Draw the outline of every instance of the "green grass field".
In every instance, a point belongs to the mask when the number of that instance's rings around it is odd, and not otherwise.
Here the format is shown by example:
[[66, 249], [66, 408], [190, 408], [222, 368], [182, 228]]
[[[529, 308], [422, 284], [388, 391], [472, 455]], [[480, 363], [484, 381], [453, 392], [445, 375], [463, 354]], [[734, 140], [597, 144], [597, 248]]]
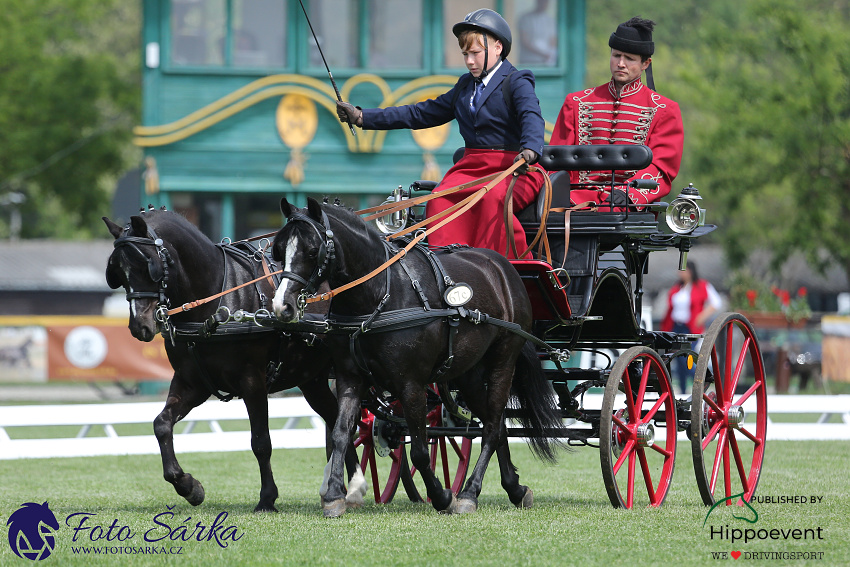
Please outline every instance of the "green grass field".
[[[272, 461], [280, 493], [279, 514], [253, 514], [252, 509], [258, 499], [259, 481], [255, 460], [250, 452], [181, 455], [181, 465], [205, 485], [207, 500], [193, 509], [162, 480], [159, 456], [146, 456], [0, 461], [0, 526], [6, 527], [8, 516], [26, 502], [48, 502], [60, 523], [56, 549], [45, 565], [268, 565], [584, 565], [716, 564], [711, 552], [762, 552], [823, 551], [822, 561], [768, 559], [756, 563], [842, 565], [850, 564], [850, 491], [847, 480], [850, 467], [850, 445], [843, 442], [770, 442], [759, 487], [758, 496], [823, 496], [820, 504], [753, 504], [759, 515], [756, 525], [734, 519], [730, 508], [717, 508], [703, 527], [708, 509], [702, 505], [693, 476], [689, 444], [679, 444], [674, 484], [662, 509], [615, 510], [610, 506], [602, 481], [597, 450], [584, 448], [564, 455], [555, 467], [536, 462], [523, 444], [511, 445], [523, 482], [535, 489], [534, 509], [515, 510], [501, 489], [495, 461], [488, 472], [477, 514], [450, 518], [436, 513], [429, 505], [409, 503], [401, 488], [391, 505], [368, 505], [333, 521], [322, 518], [317, 495], [323, 464], [322, 450], [276, 450]], [[210, 525], [221, 512], [229, 513], [223, 525], [234, 525], [241, 538], [224, 549], [209, 541], [170, 542], [183, 547], [181, 556], [145, 555], [80, 556], [73, 553], [71, 546], [162, 546], [164, 542], [144, 543], [143, 534], [151, 528], [164, 532], [152, 519], [176, 503], [174, 518], [166, 522], [176, 533], [178, 526]], [[710, 540], [709, 525], [717, 527], [770, 529], [821, 528], [822, 540], [771, 540], [748, 543]], [[64, 525], [66, 517], [77, 512], [94, 512], [89, 525], [128, 527], [137, 535], [125, 542], [90, 542], [84, 535], [74, 544], [72, 530]], [[26, 561], [15, 556], [3, 538], [0, 548], [0, 565], [26, 565]]]

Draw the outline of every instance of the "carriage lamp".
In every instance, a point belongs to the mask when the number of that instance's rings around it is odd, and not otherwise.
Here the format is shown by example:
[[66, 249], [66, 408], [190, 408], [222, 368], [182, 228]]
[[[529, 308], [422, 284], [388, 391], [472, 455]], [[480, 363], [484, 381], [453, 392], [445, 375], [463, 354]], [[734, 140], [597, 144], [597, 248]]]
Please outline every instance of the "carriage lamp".
[[[375, 220], [378, 230], [383, 234], [389, 236], [398, 232], [406, 227], [408, 218], [408, 209], [404, 209], [391, 213], [385, 216], [379, 217]], [[408, 198], [408, 196], [400, 184], [382, 205], [387, 205], [399, 202]]]
[[705, 209], [699, 208], [699, 202], [702, 198], [699, 194], [698, 189], [691, 183], [687, 187], [683, 188], [679, 195], [671, 202], [666, 211], [666, 220], [667, 224], [672, 231], [678, 234], [688, 234], [694, 231], [698, 227], [704, 225], [705, 219]]

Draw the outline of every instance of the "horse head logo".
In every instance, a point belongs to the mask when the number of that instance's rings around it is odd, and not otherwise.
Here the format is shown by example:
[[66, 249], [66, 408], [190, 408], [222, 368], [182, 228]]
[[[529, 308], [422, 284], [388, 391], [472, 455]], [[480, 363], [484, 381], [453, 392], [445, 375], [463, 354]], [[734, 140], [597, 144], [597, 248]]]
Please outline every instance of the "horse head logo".
[[7, 522], [9, 543], [13, 552], [20, 557], [36, 561], [40, 561], [49, 557], [55, 546], [55, 538], [54, 533], [60, 526], [53, 513], [49, 508], [47, 502], [40, 504], [30, 502], [25, 504], [20, 508], [11, 514]]

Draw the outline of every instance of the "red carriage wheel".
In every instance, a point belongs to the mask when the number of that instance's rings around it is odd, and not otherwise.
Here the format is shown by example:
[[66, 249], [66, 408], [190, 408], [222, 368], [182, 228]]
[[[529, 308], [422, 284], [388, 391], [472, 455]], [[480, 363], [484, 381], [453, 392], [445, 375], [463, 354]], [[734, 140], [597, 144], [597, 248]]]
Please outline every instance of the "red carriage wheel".
[[[391, 449], [380, 434], [381, 422], [368, 410], [364, 408], [361, 411], [361, 418], [358, 423], [357, 437], [354, 442], [354, 446], [359, 449], [359, 463], [364, 475], [371, 486], [376, 503], [386, 504], [392, 501], [398, 486], [402, 469], [408, 466], [403, 444], [395, 449]], [[375, 434], [377, 425], [378, 435]]]
[[[724, 313], [716, 318], [705, 335], [696, 366], [691, 407], [691, 443], [696, 479], [703, 502], [708, 506], [725, 499], [728, 505], [733, 504], [733, 496], [741, 495], [749, 502], [758, 484], [764, 456], [767, 420], [767, 394], [763, 361], [754, 329], [744, 316], [736, 313]], [[748, 368], [752, 375], [744, 376]]]
[[674, 398], [667, 369], [659, 354], [650, 348], [637, 346], [629, 349], [618, 358], [607, 380], [602, 405], [600, 427], [600, 448], [602, 472], [609, 498], [614, 507], [632, 508], [637, 505], [661, 506], [668, 493], [673, 475], [676, 447], [677, 427]]
[[[472, 449], [472, 439], [467, 437], [456, 437], [441, 436], [428, 438], [431, 467], [445, 488], [450, 488], [455, 495], [462, 490], [469, 467]], [[415, 480], [419, 478], [415, 467], [411, 467], [409, 475], [403, 470], [401, 478], [409, 498], [413, 501], [423, 501], [424, 486], [418, 488]], [[428, 412], [426, 419], [429, 427], [453, 426], [450, 416], [444, 410], [443, 403], [439, 403]]]

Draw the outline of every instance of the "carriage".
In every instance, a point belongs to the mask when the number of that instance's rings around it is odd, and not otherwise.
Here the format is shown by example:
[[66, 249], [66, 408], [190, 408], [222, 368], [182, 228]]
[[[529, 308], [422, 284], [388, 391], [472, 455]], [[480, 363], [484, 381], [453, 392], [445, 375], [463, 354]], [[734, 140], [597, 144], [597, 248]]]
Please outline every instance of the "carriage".
[[[518, 214], [530, 242], [537, 236], [542, 221], [553, 251], [551, 263], [538, 259], [512, 260], [531, 298], [540, 359], [549, 360], [545, 371], [557, 396], [563, 419], [570, 424], [566, 439], [568, 445], [598, 447], [605, 488], [613, 507], [663, 504], [672, 482], [678, 440], [689, 440], [699, 494], [706, 506], [743, 496], [748, 501], [756, 491], [764, 455], [767, 417], [765, 372], [755, 330], [743, 315], [731, 312], [718, 315], [703, 336], [647, 330], [642, 323], [643, 277], [648, 272], [650, 252], [677, 249], [682, 270], [693, 241], [716, 228], [705, 224], [698, 190], [689, 184], [675, 199], [639, 208], [603, 206], [590, 210], [569, 210], [569, 171], [611, 171], [611, 191], [624, 188], [614, 182], [616, 171], [639, 170], [650, 164], [653, 155], [647, 146], [546, 146], [539, 163], [552, 174], [552, 195], [542, 190], [538, 201]], [[423, 499], [405, 451], [405, 427], [397, 401], [388, 393], [373, 389], [363, 401], [356, 443], [361, 449], [360, 463], [371, 480], [375, 502], [389, 503], [401, 483], [411, 501]], [[454, 392], [441, 396], [436, 384], [429, 389], [428, 430], [431, 464], [446, 487], [459, 492], [470, 465], [473, 438], [480, 435], [481, 425]], [[412, 206], [376, 219], [383, 234], [391, 235], [423, 219], [422, 207]], [[688, 357], [689, 368], [696, 366], [692, 394], [675, 398], [669, 372], [676, 357]], [[433, 182], [416, 181], [406, 192], [400, 188], [384, 203], [402, 202], [436, 186]], [[521, 427], [507, 427], [508, 437], [523, 437], [527, 432]], [[690, 346], [702, 338], [698, 353]]]
[[[317, 287], [341, 251], [325, 213], [341, 208], [312, 202], [308, 212], [286, 205], [287, 226], [299, 219], [318, 247], [306, 252], [313, 273], [296, 274], [290, 250], [276, 250], [281, 271], [263, 254], [272, 242], [237, 253], [230, 244], [201, 244], [199, 234], [188, 238], [191, 256], [225, 259], [217, 273], [201, 278], [213, 296], [182, 304], [201, 288], [169, 284], [168, 268], [180, 254], [177, 239], [155, 213], [137, 217], [125, 228], [105, 219], [117, 243], [106, 274], [111, 287], [125, 286], [128, 300], [139, 302], [131, 312], [131, 331], [148, 341], [158, 329], [168, 336], [167, 348], [176, 372], [165, 410], [155, 421], [166, 479], [193, 505], [203, 501], [203, 487], [177, 465], [170, 436], [174, 423], [211, 394], [244, 397], [252, 419], [252, 446], [260, 464], [263, 485], [258, 510], [271, 510], [278, 491], [271, 477], [268, 420], [261, 403], [267, 391], [298, 385], [322, 405], [321, 415], [330, 423], [338, 417], [328, 405], [327, 372], [312, 372], [315, 360], [327, 367], [328, 357], [313, 345], [333, 339], [344, 343], [345, 365], [364, 367], [361, 343], [391, 334], [402, 352], [423, 326], [441, 327], [449, 352], [423, 397], [427, 459], [407, 457], [417, 447], [404, 410], [405, 401], [379, 380], [337, 396], [352, 417], [357, 462], [370, 481], [375, 502], [390, 503], [401, 484], [410, 500], [433, 499], [435, 481], [448, 493], [459, 494], [470, 469], [473, 438], [518, 437], [550, 436], [568, 445], [598, 447], [605, 488], [613, 507], [658, 506], [664, 502], [672, 481], [678, 441], [689, 441], [700, 495], [705, 505], [752, 498], [759, 480], [766, 441], [767, 399], [764, 366], [753, 326], [740, 313], [719, 314], [703, 336], [648, 330], [642, 323], [643, 281], [652, 251], [678, 249], [682, 268], [693, 241], [715, 229], [705, 223], [698, 190], [690, 185], [670, 202], [636, 206], [569, 207], [569, 171], [611, 171], [610, 192], [621, 190], [615, 172], [641, 169], [652, 161], [651, 150], [644, 146], [605, 146], [546, 146], [539, 162], [553, 177], [537, 202], [518, 214], [530, 240], [545, 242], [555, 253], [509, 262], [497, 254], [517, 284], [530, 313], [530, 324], [523, 327], [466, 305], [475, 290], [450, 280], [435, 254], [420, 249], [420, 262], [433, 269], [444, 305], [429, 305], [419, 280], [403, 265], [412, 288], [405, 292], [424, 301], [424, 308], [382, 311], [390, 288], [389, 264], [404, 257], [427, 234], [403, 232], [422, 223], [422, 208], [413, 193], [433, 189], [434, 183], [416, 181], [407, 191], [400, 189], [373, 215], [386, 238], [408, 243], [404, 254], [384, 240], [376, 248], [388, 259], [371, 274], [386, 273], [386, 281], [366, 275], [344, 288], [375, 279], [379, 297], [385, 284], [387, 293], [371, 314], [333, 316], [326, 310], [305, 311], [306, 304], [333, 296]], [[458, 389], [438, 377], [450, 372], [457, 326], [497, 328], [500, 334], [516, 335], [542, 364], [555, 422], [546, 422], [513, 403], [496, 417], [505, 435], [488, 433], [488, 422], [472, 410], [474, 388]], [[223, 368], [233, 360], [205, 366], [204, 357], [224, 353], [224, 345], [243, 357], [260, 343], [252, 372], [240, 381], [223, 376]], [[299, 289], [294, 324], [272, 314], [268, 300], [283, 279]], [[692, 395], [676, 398], [670, 381], [671, 362], [680, 356], [696, 366]], [[511, 464], [497, 448], [505, 487], [517, 507], [531, 505], [531, 491], [519, 484]], [[333, 439], [352, 475], [351, 429], [342, 424]], [[216, 308], [225, 293], [234, 290], [229, 306]], [[484, 469], [472, 472], [479, 491]], [[269, 357], [279, 362], [263, 377]], [[701, 337], [703, 345], [695, 352], [690, 344]], [[173, 278], [184, 274], [183, 266], [172, 269]], [[212, 341], [208, 356], [198, 353]], [[647, 188], [651, 181], [630, 181]], [[194, 308], [197, 319], [185, 323]], [[140, 324], [136, 312], [149, 315]], [[280, 348], [276, 336], [288, 337]]]

